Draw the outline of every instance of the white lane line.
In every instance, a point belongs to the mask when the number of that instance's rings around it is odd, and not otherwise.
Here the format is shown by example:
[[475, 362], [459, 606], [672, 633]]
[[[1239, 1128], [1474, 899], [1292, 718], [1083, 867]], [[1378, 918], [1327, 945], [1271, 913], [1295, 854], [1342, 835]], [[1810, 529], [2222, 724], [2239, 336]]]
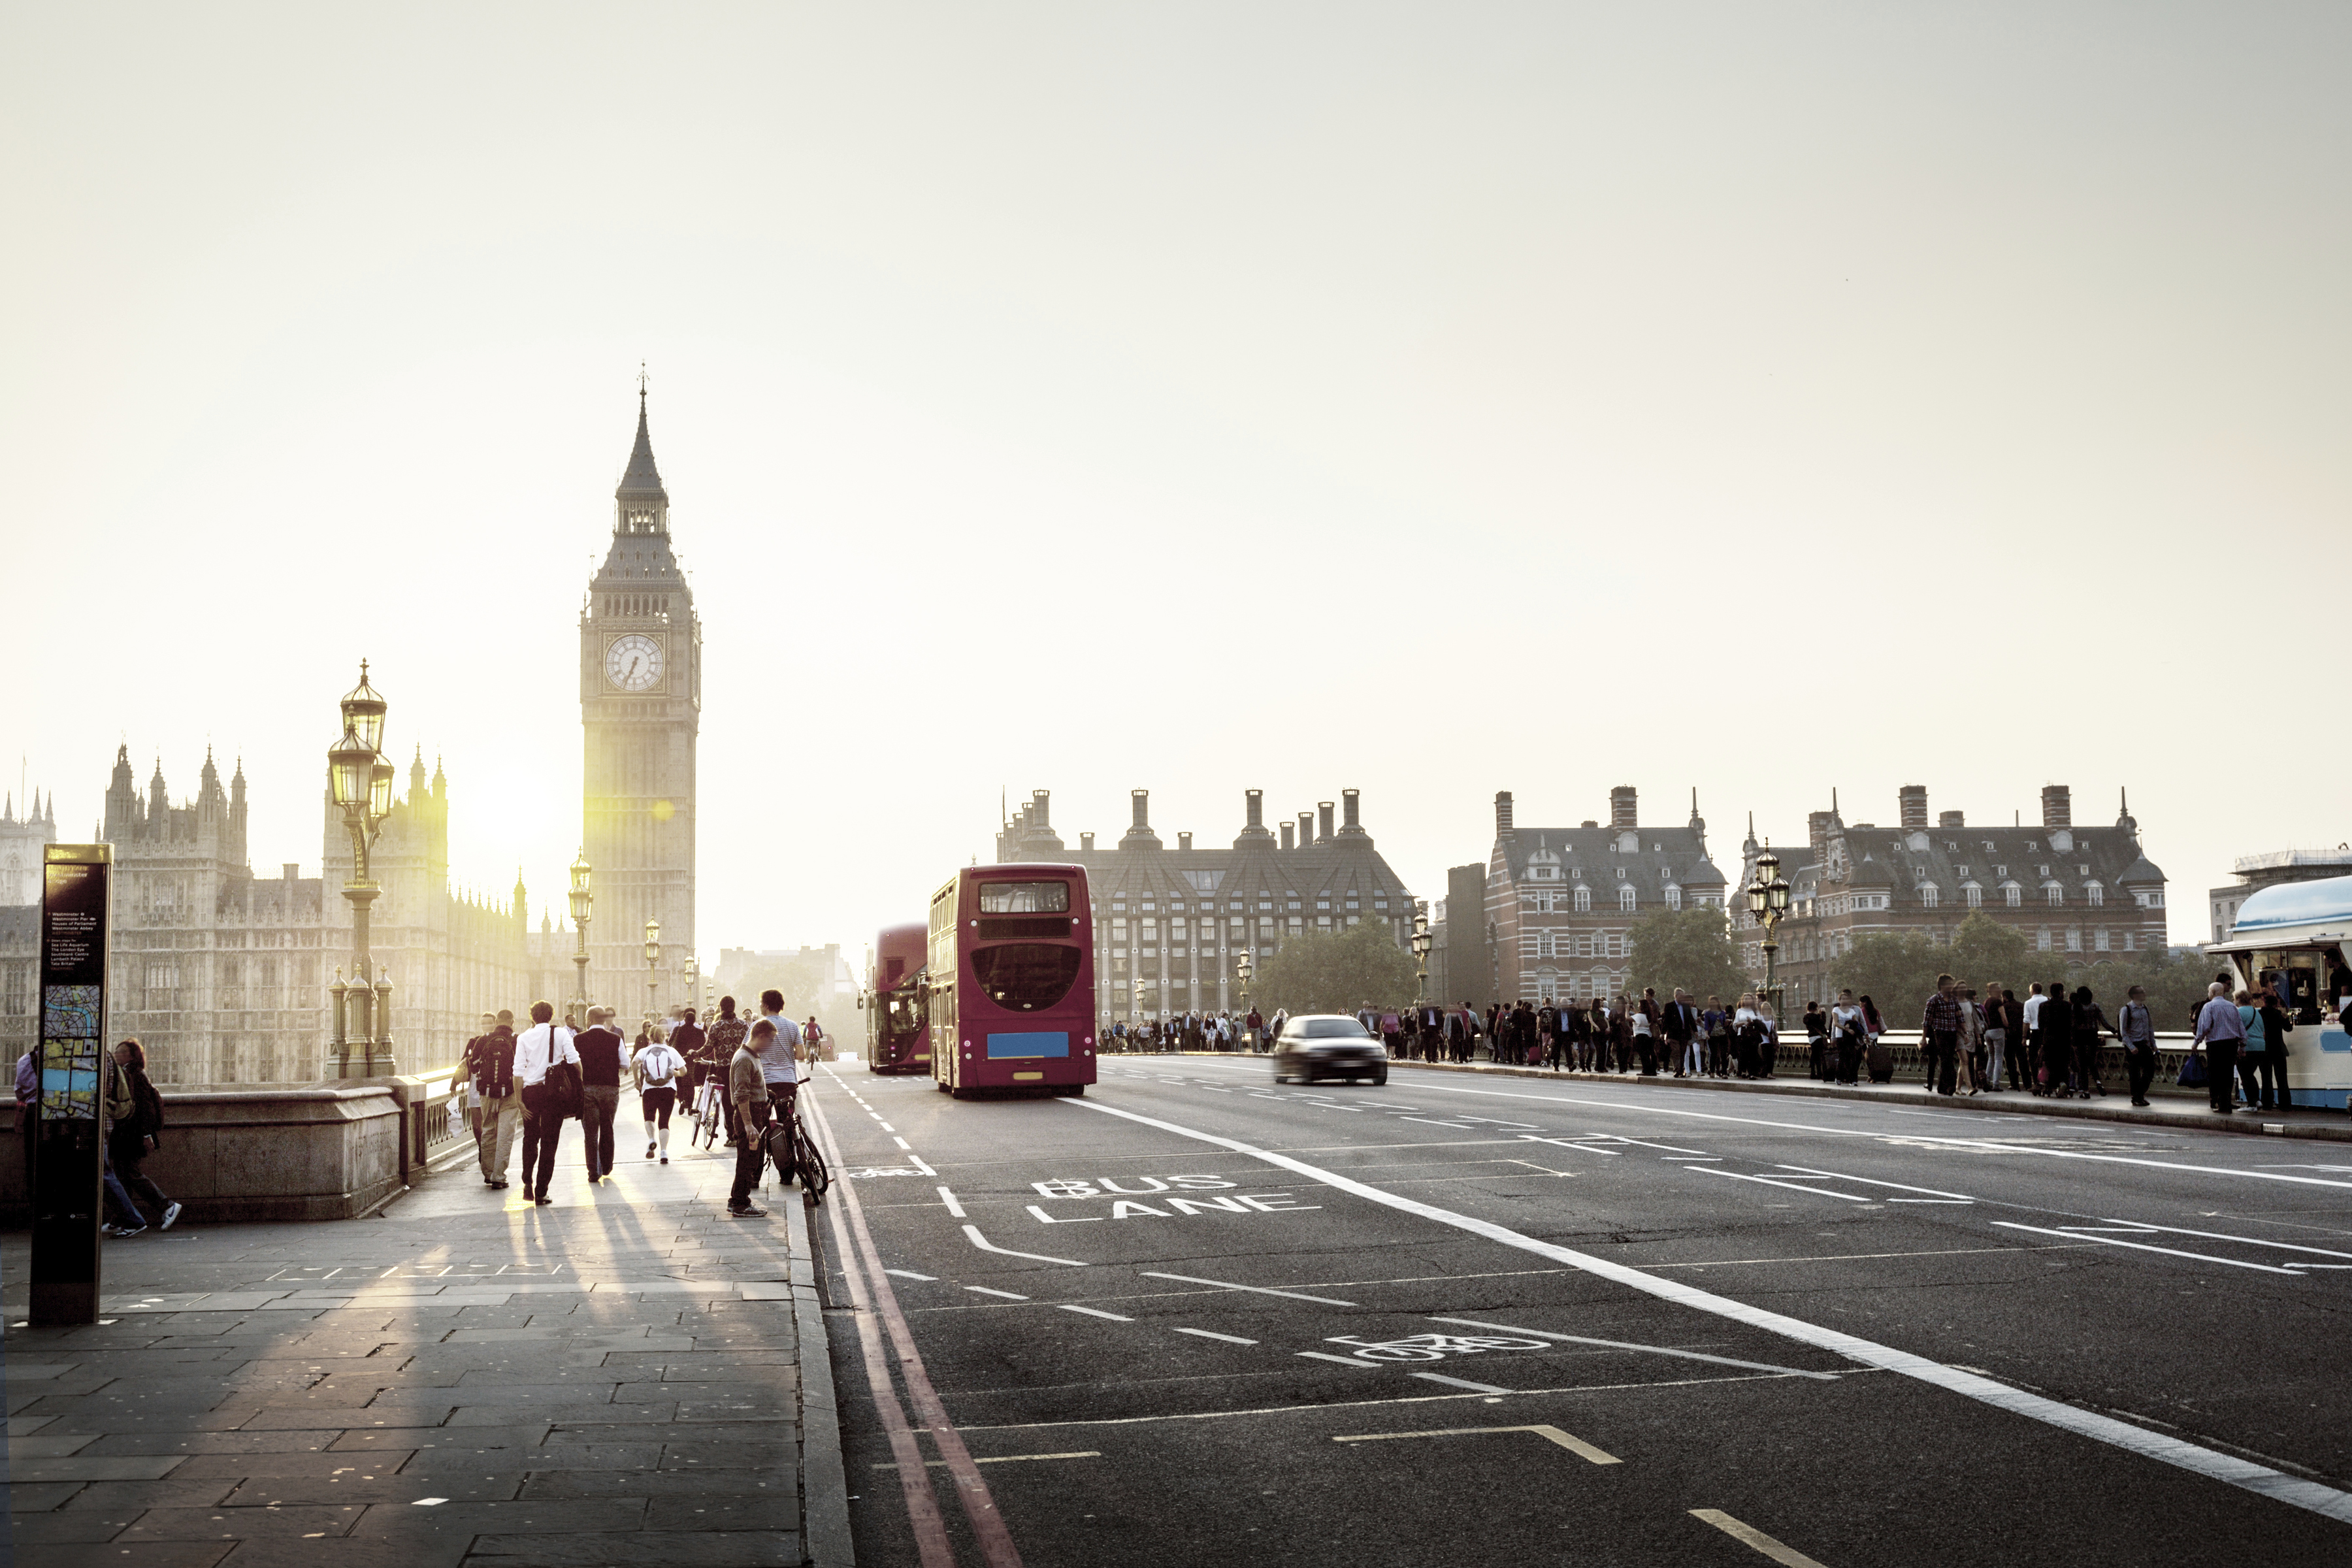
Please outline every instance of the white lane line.
[[1470, 1124], [1462, 1122], [1447, 1121], [1415, 1116], [1394, 1116], [1392, 1120], [1412, 1121], [1425, 1124], [1444, 1127], [1454, 1130], [1474, 1130]]
[[937, 1189], [944, 1205], [952, 1216], [960, 1219], [968, 1217], [966, 1213], [948, 1186], [940, 1185]]
[[1808, 1186], [1795, 1182], [1738, 1173], [1706, 1166], [1685, 1167], [1702, 1173], [1709, 1173], [1771, 1185], [1784, 1189], [1866, 1205], [1874, 1200], [1856, 1195]]
[[1688, 1510], [1690, 1514], [1747, 1545], [1786, 1568], [1825, 1568], [1819, 1562], [1718, 1510], [1696, 1509]]
[[930, 1276], [899, 1268], [888, 1268], [883, 1271], [894, 1276], [919, 1281], [931, 1282], [936, 1280], [937, 1277]]
[[1507, 1388], [1478, 1383], [1429, 1372], [1418, 1372], [1408, 1374], [1414, 1377], [1477, 1393], [1490, 1394], [1507, 1394], [1516, 1391]]
[[[2135, 1231], [2160, 1232], [2312, 1254], [2352, 1260], [2352, 1253], [2343, 1252], [2296, 1244], [2137, 1222], [2111, 1221], [2106, 1223], [2129, 1226]], [[2069, 1230], [2087, 1230], [2095, 1227], [2073, 1226]]]
[[1540, 1142], [1567, 1149], [1612, 1157], [1618, 1157], [1620, 1152], [1597, 1147], [1582, 1141], [1559, 1138], [1549, 1138], [1522, 1133], [1521, 1141]]
[[982, 1236], [976, 1226], [967, 1224], [961, 1226], [969, 1240], [979, 1249], [1004, 1256], [1015, 1257], [1074, 1267], [1088, 1267], [1085, 1263], [1076, 1260], [1003, 1248], [990, 1242]]
[[1307, 1351], [1295, 1352], [1297, 1356], [1369, 1369], [1379, 1367], [1381, 1363], [1324, 1352]]
[[909, 1152], [908, 1155], [909, 1163], [922, 1174], [928, 1176], [936, 1176], [939, 1173], [919, 1156], [915, 1156]]
[[893, 1140], [902, 1151], [910, 1151], [910, 1146], [903, 1138], [894, 1136]]
[[1948, 1191], [1822, 1171], [1814, 1168], [1780, 1164], [1775, 1167], [1782, 1171], [1794, 1172], [1811, 1176], [1850, 1181], [1906, 1192], [1927, 1194], [1937, 1199], [1971, 1203], [1976, 1201], [1968, 1195], [1953, 1194]]
[[1770, 1331], [2111, 1446], [2352, 1524], [2352, 1494], [2050, 1399], [1853, 1335], [1756, 1307], [1511, 1230], [1505, 1226], [1424, 1204], [1256, 1146], [1089, 1100], [1055, 1102], [1117, 1117], [1253, 1157], [1371, 1202], [1563, 1263], [1668, 1301]]
[[[1423, 1086], [1433, 1091], [1572, 1105], [1610, 1111], [1627, 1111], [1884, 1142], [1899, 1136], [1906, 1142], [1935, 1144], [1974, 1152], [2022, 1154], [2096, 1163], [2120, 1163], [2182, 1173], [2216, 1175], [2352, 1189], [2352, 1182], [2280, 1174], [2271, 1168], [2242, 1169], [2186, 1164], [2162, 1160], [2010, 1143], [1987, 1139], [1944, 1136], [1928, 1133], [1900, 1133], [1853, 1127], [1828, 1127], [1628, 1101], [1599, 1101], [1566, 1096], [1438, 1084]], [[2103, 1124], [2079, 1123], [2072, 1126], [2085, 1134], [2105, 1134], [2111, 1130]]]
[[1015, 1301], [1025, 1301], [1032, 1299], [1027, 1296], [986, 1287], [966, 1286], [962, 1288], [970, 1292], [982, 1294]]
[[1133, 1318], [1079, 1305], [1066, 1304], [1058, 1304], [1058, 1310], [1074, 1312], [1120, 1322], [1133, 1322]]
[[1177, 1327], [1174, 1331], [1229, 1343], [1249, 1346], [1258, 1344], [1258, 1341], [1223, 1333], [1187, 1327]]
[[2009, 1222], [1995, 1221], [1996, 1226], [2063, 1237], [2073, 1238], [2257, 1271], [2300, 1277], [2294, 1268], [2233, 1259], [2131, 1241], [2086, 1230], [2063, 1230]]
[[1430, 1321], [1488, 1329], [1512, 1334], [1523, 1334], [1558, 1342], [1584, 1344], [1702, 1362], [1825, 1381], [1836, 1381], [1839, 1374], [1725, 1357], [1683, 1350], [1559, 1333], [1463, 1318], [1433, 1316]]
[[1315, 1303], [1353, 1308], [1359, 1304], [1350, 1301], [1269, 1288], [1249, 1286], [1217, 1280], [1151, 1271], [1139, 1271], [1143, 1277], [1217, 1287], [1221, 1289], [1284, 1297]]

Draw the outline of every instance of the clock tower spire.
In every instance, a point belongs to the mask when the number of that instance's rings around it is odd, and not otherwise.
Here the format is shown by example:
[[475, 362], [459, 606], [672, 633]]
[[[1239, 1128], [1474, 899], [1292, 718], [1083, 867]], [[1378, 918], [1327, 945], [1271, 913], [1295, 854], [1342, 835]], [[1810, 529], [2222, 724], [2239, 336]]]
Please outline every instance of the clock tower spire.
[[[686, 1001], [677, 970], [695, 948], [696, 749], [698, 729], [701, 637], [690, 587], [671, 546], [667, 495], [652, 453], [646, 383], [641, 375], [639, 419], [626, 468], [617, 489], [612, 538], [603, 564], [593, 579], [580, 620], [583, 763], [583, 843], [595, 896], [590, 932], [590, 999], [616, 1009], [624, 1021]], [[647, 921], [660, 922], [661, 961], [650, 967], [644, 955]]]

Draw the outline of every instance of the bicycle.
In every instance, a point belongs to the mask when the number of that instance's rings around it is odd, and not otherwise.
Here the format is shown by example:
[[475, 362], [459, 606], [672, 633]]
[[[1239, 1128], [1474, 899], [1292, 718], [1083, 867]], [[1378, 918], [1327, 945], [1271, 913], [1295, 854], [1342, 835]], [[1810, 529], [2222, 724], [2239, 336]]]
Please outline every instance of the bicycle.
[[698, 1094], [693, 1120], [688, 1131], [688, 1139], [689, 1147], [698, 1139], [706, 1149], [715, 1146], [723, 1126], [722, 1098], [716, 1077], [706, 1079]]
[[831, 1184], [831, 1172], [796, 1107], [788, 1121], [771, 1121], [761, 1132], [763, 1157], [772, 1162], [772, 1141], [781, 1133], [790, 1136], [793, 1156], [792, 1165], [794, 1176], [810, 1202], [822, 1203]]

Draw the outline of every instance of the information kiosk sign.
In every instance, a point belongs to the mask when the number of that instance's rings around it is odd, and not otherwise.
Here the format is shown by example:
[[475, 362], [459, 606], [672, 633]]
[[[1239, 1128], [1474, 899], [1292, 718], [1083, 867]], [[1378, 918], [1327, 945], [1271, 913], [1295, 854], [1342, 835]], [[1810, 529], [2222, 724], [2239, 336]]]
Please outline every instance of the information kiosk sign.
[[41, 935], [36, 1167], [30, 1275], [30, 1321], [42, 1325], [89, 1324], [98, 1317], [100, 1275], [99, 1232], [101, 1183], [106, 965], [110, 931], [110, 845], [45, 846]]

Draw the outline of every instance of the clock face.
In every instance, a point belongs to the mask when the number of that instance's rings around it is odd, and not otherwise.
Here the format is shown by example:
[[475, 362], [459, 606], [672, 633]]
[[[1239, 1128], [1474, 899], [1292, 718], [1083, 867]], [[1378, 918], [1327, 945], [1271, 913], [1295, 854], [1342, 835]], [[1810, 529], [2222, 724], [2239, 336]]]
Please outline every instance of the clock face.
[[642, 692], [655, 689], [660, 682], [664, 672], [664, 654], [660, 642], [644, 634], [631, 634], [616, 638], [609, 645], [604, 661], [604, 674], [610, 685], [623, 691]]

